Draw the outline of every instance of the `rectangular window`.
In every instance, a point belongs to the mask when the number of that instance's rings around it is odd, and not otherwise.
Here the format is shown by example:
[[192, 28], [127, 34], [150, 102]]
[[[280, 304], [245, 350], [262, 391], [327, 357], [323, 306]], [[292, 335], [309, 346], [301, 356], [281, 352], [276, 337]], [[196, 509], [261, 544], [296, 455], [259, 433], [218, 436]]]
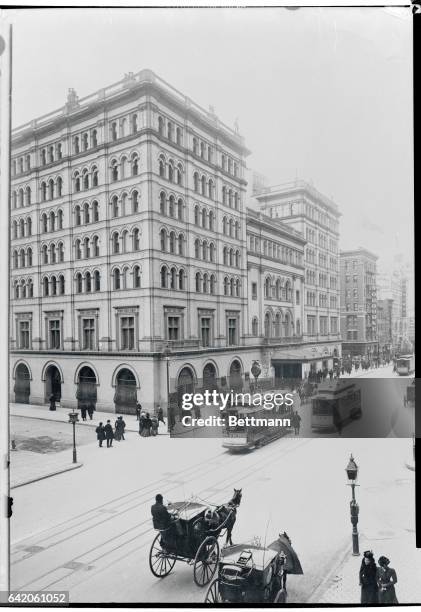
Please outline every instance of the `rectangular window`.
[[320, 334], [325, 335], [329, 334], [328, 333], [328, 317], [324, 316], [320, 316], [319, 320], [320, 326]]
[[19, 324], [19, 348], [24, 349], [29, 349], [30, 347], [30, 322], [28, 321], [20, 321]]
[[258, 283], [254, 282], [252, 284], [252, 299], [256, 300], [257, 298], [257, 284]]
[[121, 331], [121, 350], [130, 350], [134, 349], [135, 345], [134, 321], [134, 317], [121, 317], [120, 321]]
[[310, 335], [315, 335], [316, 333], [316, 317], [314, 316], [309, 316], [308, 314], [307, 319], [307, 333]]
[[237, 319], [235, 318], [228, 318], [228, 345], [232, 346], [237, 344]]
[[85, 350], [95, 350], [95, 319], [91, 318], [87, 318], [82, 320], [82, 348]]
[[176, 316], [169, 316], [168, 319], [168, 339], [171, 340], [179, 340], [180, 338], [180, 317]]
[[201, 340], [202, 346], [207, 347], [211, 345], [211, 319], [208, 317], [202, 317], [201, 320]]
[[357, 311], [358, 309], [358, 304], [356, 303], [354, 303], [354, 311]]
[[338, 333], [338, 318], [336, 317], [331, 317], [330, 321], [331, 325], [331, 333], [334, 334]]
[[48, 321], [49, 331], [49, 349], [61, 349], [61, 327], [59, 319], [51, 319]]

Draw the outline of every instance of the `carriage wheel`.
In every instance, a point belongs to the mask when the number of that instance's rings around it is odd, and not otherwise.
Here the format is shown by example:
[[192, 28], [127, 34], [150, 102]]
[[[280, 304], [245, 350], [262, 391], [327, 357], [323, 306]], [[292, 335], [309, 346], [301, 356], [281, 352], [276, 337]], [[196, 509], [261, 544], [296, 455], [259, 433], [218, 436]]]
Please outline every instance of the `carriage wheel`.
[[276, 595], [273, 603], [282, 604], [286, 604], [287, 598], [287, 594], [284, 588], [281, 588]]
[[217, 539], [213, 536], [208, 536], [201, 544], [198, 549], [195, 557], [193, 570], [195, 583], [199, 586], [203, 586], [209, 583], [213, 576], [217, 568], [220, 555], [219, 545]]
[[168, 557], [167, 553], [162, 547], [160, 542], [161, 536], [159, 532], [155, 538], [150, 549], [149, 560], [150, 569], [154, 576], [161, 578], [165, 577], [169, 574], [175, 565], [176, 559]]
[[211, 583], [207, 591], [204, 603], [214, 605], [212, 604], [222, 603], [223, 601], [219, 591], [219, 579], [217, 579]]

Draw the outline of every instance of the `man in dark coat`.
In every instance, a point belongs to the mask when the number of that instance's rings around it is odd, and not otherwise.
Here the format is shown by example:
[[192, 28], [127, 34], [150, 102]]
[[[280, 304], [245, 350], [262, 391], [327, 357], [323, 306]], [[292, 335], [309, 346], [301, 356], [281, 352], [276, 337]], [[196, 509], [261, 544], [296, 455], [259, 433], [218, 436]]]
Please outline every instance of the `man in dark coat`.
[[136, 404], [136, 420], [138, 421], [140, 420], [141, 408], [142, 408], [140, 403], [138, 401]]
[[115, 435], [116, 439], [121, 440], [125, 440], [124, 435], [125, 427], [126, 425], [122, 417], [123, 416], [119, 416], [116, 421], [115, 424]]
[[51, 411], [55, 411], [56, 409], [56, 405], [54, 393], [49, 396], [49, 403], [50, 405], [49, 410]]
[[295, 435], [299, 434], [300, 430], [301, 417], [298, 412], [299, 411], [295, 411], [295, 412], [293, 415], [293, 423], [294, 431]]
[[361, 587], [361, 605], [374, 604], [378, 604], [377, 568], [372, 551], [365, 551], [364, 554], [359, 572], [359, 583]]
[[107, 448], [112, 447], [112, 443], [114, 436], [113, 429], [110, 420], [107, 420], [107, 422], [104, 428], [106, 441], [107, 441]]
[[167, 545], [175, 545], [176, 539], [176, 530], [173, 517], [172, 517], [167, 508], [163, 503], [163, 497], [160, 493], [155, 496], [156, 503], [151, 506], [151, 511], [153, 523], [153, 527], [160, 530], [162, 532], [163, 540]]
[[101, 421], [96, 429], [97, 438], [99, 442], [99, 447], [102, 447], [102, 443], [105, 438], [105, 431], [102, 423]]
[[165, 425], [165, 422], [163, 416], [163, 411], [160, 405], [158, 405], [157, 412], [158, 423], [161, 422]]

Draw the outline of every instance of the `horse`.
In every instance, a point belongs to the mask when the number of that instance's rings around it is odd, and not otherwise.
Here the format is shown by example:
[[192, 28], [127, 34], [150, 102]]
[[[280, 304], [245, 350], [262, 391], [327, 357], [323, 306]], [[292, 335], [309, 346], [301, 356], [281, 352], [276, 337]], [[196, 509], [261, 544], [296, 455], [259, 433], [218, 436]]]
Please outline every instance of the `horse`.
[[226, 504], [224, 504], [216, 508], [216, 512], [217, 512], [221, 522], [226, 530], [226, 540], [225, 545], [233, 545], [232, 538], [232, 532], [234, 525], [236, 521], [236, 515], [237, 509], [241, 502], [242, 496], [242, 489], [234, 489], [234, 493], [230, 501]]

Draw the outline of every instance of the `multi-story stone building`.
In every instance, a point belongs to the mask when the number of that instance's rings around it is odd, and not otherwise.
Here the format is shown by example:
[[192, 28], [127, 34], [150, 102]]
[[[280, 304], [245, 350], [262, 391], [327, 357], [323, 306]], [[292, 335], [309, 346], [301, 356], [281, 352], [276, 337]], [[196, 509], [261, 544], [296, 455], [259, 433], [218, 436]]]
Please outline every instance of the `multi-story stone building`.
[[365, 249], [361, 248], [351, 251], [341, 251], [340, 256], [341, 282], [341, 316], [342, 352], [345, 357], [360, 356], [369, 359], [377, 357], [378, 351], [377, 322], [377, 305], [376, 266], [377, 256]]
[[378, 335], [379, 353], [383, 358], [388, 360], [392, 357], [393, 343], [393, 299], [382, 299], [384, 300], [377, 299], [377, 329]]
[[148, 410], [167, 402], [167, 386], [171, 392], [221, 385], [240, 386], [247, 378], [253, 360], [261, 360], [272, 375], [280, 348], [306, 345], [303, 324], [304, 238], [271, 220], [245, 211], [245, 158], [249, 153], [240, 134], [223, 124], [211, 110], [204, 110], [147, 69], [81, 100], [71, 89], [65, 107], [13, 130], [11, 226], [12, 240], [11, 360], [12, 400], [44, 404], [51, 394], [70, 408], [86, 400], [107, 411], [132, 411], [137, 400]]
[[302, 299], [304, 306], [304, 315], [300, 331], [306, 339], [314, 342], [313, 355], [319, 355], [318, 363], [310, 359], [311, 369], [319, 369], [332, 366], [333, 358], [337, 359], [341, 356], [337, 346], [340, 339], [339, 319], [340, 315], [339, 292], [339, 270], [338, 255], [339, 221], [340, 213], [336, 204], [309, 184], [299, 179], [292, 183], [263, 188], [261, 192], [256, 192], [251, 199], [255, 208], [263, 212], [271, 218], [273, 222], [280, 221], [300, 234], [306, 241], [304, 264], [304, 282]]

